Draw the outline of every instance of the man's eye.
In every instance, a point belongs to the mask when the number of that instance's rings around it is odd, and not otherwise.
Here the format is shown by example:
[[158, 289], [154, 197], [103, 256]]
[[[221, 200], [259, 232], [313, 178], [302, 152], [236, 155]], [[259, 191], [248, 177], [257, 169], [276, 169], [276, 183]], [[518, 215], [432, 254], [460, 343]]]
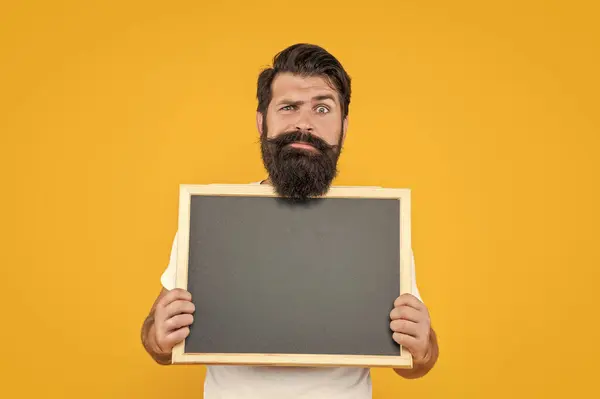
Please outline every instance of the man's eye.
[[280, 109], [285, 111], [289, 110], [292, 110], [293, 108], [293, 106], [291, 105], [287, 105], [289, 106], [285, 106]]
[[328, 113], [329, 111], [330, 110], [326, 107], [324, 106], [320, 106], [318, 107], [317, 108], [317, 112], [320, 113]]

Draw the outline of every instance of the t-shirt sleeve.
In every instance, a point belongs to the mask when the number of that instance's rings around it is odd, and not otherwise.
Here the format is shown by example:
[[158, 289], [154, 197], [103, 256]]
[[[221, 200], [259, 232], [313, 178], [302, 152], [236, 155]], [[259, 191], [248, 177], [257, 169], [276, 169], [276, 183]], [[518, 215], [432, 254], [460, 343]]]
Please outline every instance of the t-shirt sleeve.
[[176, 285], [176, 271], [177, 249], [177, 233], [176, 233], [172, 244], [169, 262], [160, 279], [162, 285], [165, 289], [170, 290], [174, 289]]
[[421, 301], [423, 302], [423, 301], [420, 294], [416, 280], [416, 271], [414, 254], [411, 250], [411, 257], [412, 287], [412, 295], [413, 295]]

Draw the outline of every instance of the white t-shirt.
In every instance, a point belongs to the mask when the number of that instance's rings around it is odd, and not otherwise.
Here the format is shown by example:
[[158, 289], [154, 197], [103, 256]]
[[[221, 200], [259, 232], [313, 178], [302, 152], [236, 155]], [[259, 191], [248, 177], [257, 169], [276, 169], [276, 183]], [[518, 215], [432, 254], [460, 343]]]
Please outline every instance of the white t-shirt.
[[[264, 366], [210, 365], [207, 369], [204, 385], [204, 399], [297, 399], [301, 398], [322, 399], [371, 399], [372, 393], [370, 370], [366, 368], [344, 367], [280, 367]], [[164, 288], [170, 290], [176, 287], [177, 234], [175, 234], [170, 255], [170, 262], [161, 277], [161, 282]], [[421, 299], [414, 277], [413, 279], [412, 294]], [[411, 253], [413, 278], [415, 275], [414, 257]]]

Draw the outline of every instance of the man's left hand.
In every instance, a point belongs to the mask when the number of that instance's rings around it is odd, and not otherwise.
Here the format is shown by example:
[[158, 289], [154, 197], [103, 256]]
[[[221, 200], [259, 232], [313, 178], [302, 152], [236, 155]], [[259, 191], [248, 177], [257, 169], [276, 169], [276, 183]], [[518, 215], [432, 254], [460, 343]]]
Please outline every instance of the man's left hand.
[[431, 339], [430, 341], [431, 327], [430, 316], [427, 308], [419, 299], [410, 294], [402, 294], [395, 300], [393, 309], [390, 314], [391, 321], [389, 326], [393, 332], [393, 340], [408, 350], [411, 354], [415, 363], [420, 364], [427, 363], [431, 355]]

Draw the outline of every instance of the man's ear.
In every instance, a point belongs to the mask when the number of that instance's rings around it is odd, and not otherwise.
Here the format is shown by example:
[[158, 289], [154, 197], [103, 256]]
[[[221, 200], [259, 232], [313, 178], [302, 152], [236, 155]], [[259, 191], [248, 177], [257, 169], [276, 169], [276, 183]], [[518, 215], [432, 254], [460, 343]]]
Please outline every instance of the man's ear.
[[348, 117], [347, 115], [344, 119], [342, 129], [342, 142], [345, 142], [347, 130], [348, 129], [349, 121]]
[[256, 118], [257, 128], [261, 136], [262, 136], [263, 132], [263, 115], [261, 112], [257, 112]]

